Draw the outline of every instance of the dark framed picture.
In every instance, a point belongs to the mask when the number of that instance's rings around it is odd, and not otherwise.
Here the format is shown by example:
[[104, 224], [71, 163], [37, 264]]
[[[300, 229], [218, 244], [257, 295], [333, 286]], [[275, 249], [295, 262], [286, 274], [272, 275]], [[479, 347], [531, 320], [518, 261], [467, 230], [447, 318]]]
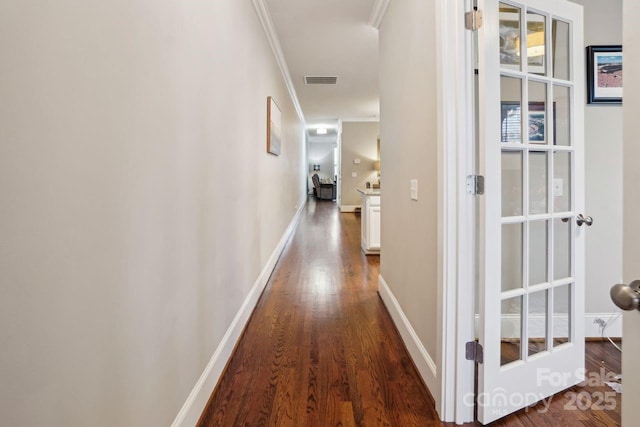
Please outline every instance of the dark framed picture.
[[[522, 132], [521, 107], [519, 102], [502, 101], [501, 106], [501, 142], [506, 143], [523, 143]], [[526, 127], [527, 135], [527, 142], [534, 144], [548, 144], [548, 132], [546, 124], [545, 102], [530, 102], [528, 110], [528, 119]], [[553, 107], [554, 123], [555, 121], [555, 102]], [[555, 125], [553, 135], [555, 144]]]
[[623, 86], [623, 54], [621, 45], [610, 45], [606, 46], [589, 46], [586, 48], [587, 60], [587, 104], [622, 104]]

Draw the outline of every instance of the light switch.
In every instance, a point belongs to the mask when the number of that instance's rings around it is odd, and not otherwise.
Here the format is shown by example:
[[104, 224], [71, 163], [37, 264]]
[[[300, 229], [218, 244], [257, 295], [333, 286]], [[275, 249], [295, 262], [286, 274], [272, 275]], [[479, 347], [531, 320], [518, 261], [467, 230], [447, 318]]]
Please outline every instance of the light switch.
[[360, 164], [361, 162], [361, 160], [359, 159], [354, 159], [353, 162], [355, 164]]
[[563, 179], [558, 178], [553, 180], [553, 193], [554, 197], [562, 197], [563, 195]]
[[351, 176], [354, 178], [357, 177], [357, 172], [352, 172]]
[[410, 189], [411, 199], [417, 201], [418, 199], [418, 181], [415, 179], [414, 179], [410, 181]]

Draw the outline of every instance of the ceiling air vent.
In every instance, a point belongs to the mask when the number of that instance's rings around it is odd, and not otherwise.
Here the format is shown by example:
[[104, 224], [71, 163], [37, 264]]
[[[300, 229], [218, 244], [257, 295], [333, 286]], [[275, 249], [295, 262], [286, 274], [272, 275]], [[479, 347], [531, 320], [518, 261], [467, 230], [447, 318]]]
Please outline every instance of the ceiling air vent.
[[309, 85], [314, 84], [329, 85], [333, 85], [337, 84], [337, 76], [304, 76], [305, 82], [305, 84]]

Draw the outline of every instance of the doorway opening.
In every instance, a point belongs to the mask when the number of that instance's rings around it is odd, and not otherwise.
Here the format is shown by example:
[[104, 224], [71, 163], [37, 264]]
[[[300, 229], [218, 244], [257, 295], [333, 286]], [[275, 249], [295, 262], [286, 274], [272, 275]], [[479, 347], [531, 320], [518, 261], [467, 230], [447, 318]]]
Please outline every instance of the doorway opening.
[[308, 167], [307, 182], [308, 194], [312, 195], [319, 200], [331, 201], [335, 201], [339, 203], [340, 197], [339, 179], [340, 163], [340, 151], [339, 147], [340, 135], [338, 123], [321, 123], [308, 126], [306, 130], [307, 142], [307, 161]]

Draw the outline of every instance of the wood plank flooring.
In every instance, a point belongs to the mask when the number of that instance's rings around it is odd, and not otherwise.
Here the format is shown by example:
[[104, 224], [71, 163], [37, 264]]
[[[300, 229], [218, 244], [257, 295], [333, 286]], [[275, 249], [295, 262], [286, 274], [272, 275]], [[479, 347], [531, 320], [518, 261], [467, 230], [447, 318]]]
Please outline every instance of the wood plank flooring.
[[[378, 256], [364, 256], [360, 250], [360, 217], [350, 213], [339, 214], [335, 203], [311, 199], [303, 212], [299, 225], [282, 255], [234, 353], [200, 420], [200, 427], [219, 426], [336, 426], [351, 427], [396, 426], [401, 427], [454, 425], [439, 422], [432, 398], [420, 378], [383, 304], [377, 294]], [[617, 415], [601, 414], [576, 416], [581, 411], [563, 411], [561, 399], [554, 400], [551, 411], [563, 413], [562, 417], [529, 411], [509, 417], [498, 424], [520, 426], [563, 425], [596, 426], [619, 422], [619, 394]], [[601, 352], [592, 354], [592, 365], [599, 368], [601, 359], [612, 357], [603, 343]], [[619, 373], [619, 358], [610, 369]], [[571, 419], [574, 424], [563, 424], [564, 419]]]
[[[544, 401], [508, 416], [492, 424], [496, 426], [553, 426], [574, 427], [619, 426], [621, 422], [621, 395], [612, 390], [605, 382], [619, 382], [613, 378], [621, 372], [621, 354], [609, 341], [586, 341], [585, 369], [587, 370], [585, 382], [555, 395], [545, 403]], [[503, 343], [502, 354], [519, 352], [518, 346], [508, 343]], [[512, 354], [506, 359], [511, 360], [518, 360], [518, 355]]]

